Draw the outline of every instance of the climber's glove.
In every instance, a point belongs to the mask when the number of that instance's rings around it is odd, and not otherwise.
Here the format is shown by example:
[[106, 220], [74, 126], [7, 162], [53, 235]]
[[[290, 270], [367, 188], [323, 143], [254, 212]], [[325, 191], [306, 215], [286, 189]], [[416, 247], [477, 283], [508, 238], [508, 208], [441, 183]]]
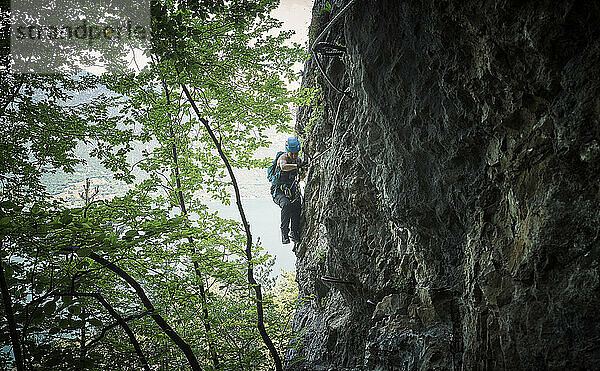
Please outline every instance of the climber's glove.
[[298, 165], [298, 169], [304, 168], [308, 166], [309, 166], [309, 162], [305, 160], [303, 161]]

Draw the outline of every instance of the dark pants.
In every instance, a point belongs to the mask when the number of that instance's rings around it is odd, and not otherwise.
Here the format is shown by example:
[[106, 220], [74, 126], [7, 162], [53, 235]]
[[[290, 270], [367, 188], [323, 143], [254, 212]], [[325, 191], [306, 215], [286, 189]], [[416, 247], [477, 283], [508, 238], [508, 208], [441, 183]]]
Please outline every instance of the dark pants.
[[301, 204], [300, 195], [293, 191], [290, 196], [286, 196], [283, 191], [277, 189], [277, 191], [273, 198], [274, 202], [281, 208], [281, 229], [282, 237], [288, 237], [290, 229], [290, 221], [291, 223], [291, 231], [298, 239], [300, 235], [300, 224]]

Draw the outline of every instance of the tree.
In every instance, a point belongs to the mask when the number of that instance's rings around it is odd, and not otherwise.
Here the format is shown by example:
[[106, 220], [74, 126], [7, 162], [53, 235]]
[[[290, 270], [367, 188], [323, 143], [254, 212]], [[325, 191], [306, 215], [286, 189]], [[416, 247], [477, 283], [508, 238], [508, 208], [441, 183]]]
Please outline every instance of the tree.
[[[269, 144], [265, 132], [271, 126], [285, 128], [290, 98], [281, 78], [292, 76], [290, 66], [301, 56], [297, 48], [284, 46], [287, 34], [271, 35], [267, 34], [277, 23], [266, 15], [276, 5], [266, 1], [240, 2], [240, 7], [228, 8], [218, 1], [202, 4], [169, 1], [152, 3], [157, 36], [149, 65], [138, 74], [103, 76], [100, 80], [89, 75], [68, 76], [5, 75], [6, 97], [10, 97], [1, 117], [7, 123], [2, 155], [4, 188], [0, 214], [1, 259], [6, 281], [4, 316], [0, 331], [17, 335], [19, 341], [8, 341], [24, 355], [16, 363], [30, 369], [38, 365], [139, 368], [165, 364], [171, 367], [259, 368], [265, 366], [265, 348], [257, 343], [253, 292], [259, 283], [268, 284], [263, 269], [256, 282], [245, 280], [245, 267], [260, 269], [269, 257], [259, 254], [260, 246], [252, 242], [247, 223], [243, 231], [238, 224], [217, 218], [195, 197], [200, 191], [227, 202], [229, 187], [236, 184], [225, 177], [225, 170], [232, 172], [232, 167], [262, 166], [265, 162], [253, 159], [254, 149]], [[133, 171], [140, 175], [127, 195], [108, 201], [88, 200], [82, 207], [69, 209], [49, 200], [39, 177], [46, 171], [61, 169], [71, 172], [80, 161], [73, 153], [78, 142], [86, 143], [118, 179], [134, 182]], [[69, 104], [69, 97], [102, 85], [109, 92], [84, 104]], [[258, 301], [266, 310], [264, 330], [280, 326], [268, 295]], [[132, 169], [127, 162], [127, 155], [137, 141], [148, 146]], [[127, 363], [109, 355], [121, 354]], [[34, 92], [42, 99], [31, 99]]]

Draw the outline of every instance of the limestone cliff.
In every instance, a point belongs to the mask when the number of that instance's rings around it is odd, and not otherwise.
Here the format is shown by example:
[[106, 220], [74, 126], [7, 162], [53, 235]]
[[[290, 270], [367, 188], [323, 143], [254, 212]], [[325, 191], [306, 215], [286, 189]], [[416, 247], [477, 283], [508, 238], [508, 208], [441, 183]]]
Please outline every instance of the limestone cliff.
[[[318, 85], [323, 89], [322, 110], [317, 105], [300, 110], [297, 130], [304, 139], [308, 155], [324, 154], [312, 164], [305, 189], [303, 242], [297, 249], [297, 278], [304, 301], [295, 315], [294, 328], [301, 334], [295, 347], [286, 354], [288, 370], [600, 369], [600, 223], [600, 3], [596, 1], [558, 1], [470, 0], [438, 1], [357, 0], [324, 37], [326, 41], [348, 48], [342, 57], [320, 56], [328, 76], [340, 90], [348, 88], [349, 98], [335, 91], [315, 67], [314, 57], [306, 63], [304, 86]], [[348, 1], [316, 1], [310, 35], [312, 41]]]

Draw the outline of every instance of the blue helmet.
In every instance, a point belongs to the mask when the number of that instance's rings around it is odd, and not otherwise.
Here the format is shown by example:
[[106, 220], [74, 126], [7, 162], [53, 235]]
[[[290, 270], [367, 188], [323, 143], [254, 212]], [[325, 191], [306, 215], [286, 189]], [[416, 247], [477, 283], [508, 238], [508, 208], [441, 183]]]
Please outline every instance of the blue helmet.
[[299, 141], [296, 137], [291, 137], [287, 140], [285, 148], [287, 152], [294, 153], [300, 152], [301, 148], [301, 145]]

